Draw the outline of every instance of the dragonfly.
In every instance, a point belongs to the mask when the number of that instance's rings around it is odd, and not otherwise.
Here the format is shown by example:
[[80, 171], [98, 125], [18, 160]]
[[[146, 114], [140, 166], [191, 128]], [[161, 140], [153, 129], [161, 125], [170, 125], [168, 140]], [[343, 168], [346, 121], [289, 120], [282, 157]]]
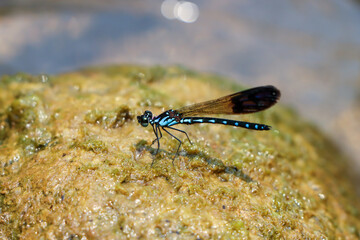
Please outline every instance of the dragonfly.
[[247, 114], [262, 111], [276, 104], [281, 95], [280, 91], [274, 86], [269, 85], [257, 87], [234, 93], [220, 98], [183, 107], [176, 110], [171, 109], [164, 112], [157, 116], [154, 116], [151, 111], [147, 110], [141, 115], [137, 117], [138, 122], [142, 127], [146, 127], [150, 124], [156, 137], [153, 141], [151, 145], [157, 142], [157, 149], [155, 153], [156, 156], [160, 148], [160, 140], [163, 136], [161, 130], [164, 131], [179, 142], [179, 144], [173, 160], [173, 164], [182, 144], [181, 140], [168, 131], [172, 130], [184, 133], [191, 144], [191, 141], [188, 135], [185, 131], [172, 127], [179, 124], [184, 124], [188, 125], [204, 123], [216, 124], [220, 124], [261, 131], [266, 130], [270, 130], [271, 126], [263, 124], [220, 118], [206, 117], [198, 116], [201, 115], [226, 114]]

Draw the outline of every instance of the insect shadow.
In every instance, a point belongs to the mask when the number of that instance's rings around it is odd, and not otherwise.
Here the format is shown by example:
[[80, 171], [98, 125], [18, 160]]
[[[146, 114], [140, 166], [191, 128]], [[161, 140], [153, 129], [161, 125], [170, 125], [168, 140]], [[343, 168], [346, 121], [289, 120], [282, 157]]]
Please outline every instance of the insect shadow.
[[[221, 174], [223, 173], [232, 175], [239, 178], [247, 183], [254, 182], [254, 181], [250, 176], [246, 174], [240, 169], [239, 169], [235, 166], [225, 166], [222, 160], [217, 158], [212, 157], [205, 153], [201, 151], [199, 151], [196, 153], [187, 153], [183, 151], [182, 150], [179, 154], [179, 155], [188, 157], [190, 160], [195, 160], [195, 158], [199, 158], [204, 160], [205, 161], [207, 165], [203, 167], [205, 167], [209, 169], [213, 172], [217, 174]], [[139, 152], [146, 151], [156, 157], [157, 156], [157, 148], [152, 148], [154, 147], [149, 146], [145, 140], [140, 140], [139, 142], [135, 144], [136, 151]], [[160, 149], [159, 152], [163, 152], [168, 155], [172, 155], [174, 153], [171, 153], [165, 150]], [[157, 160], [155, 159], [154, 158], [153, 162]], [[197, 168], [196, 166], [192, 168]], [[197, 167], [201, 167], [203, 166], [199, 166]]]

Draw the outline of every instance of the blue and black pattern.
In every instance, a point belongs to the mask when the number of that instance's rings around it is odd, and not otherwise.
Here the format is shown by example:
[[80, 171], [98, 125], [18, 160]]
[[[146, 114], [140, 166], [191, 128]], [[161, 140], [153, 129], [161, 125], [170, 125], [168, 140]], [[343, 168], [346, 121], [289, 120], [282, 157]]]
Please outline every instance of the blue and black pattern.
[[180, 120], [180, 123], [184, 124], [188, 124], [205, 123], [220, 124], [232, 126], [239, 127], [256, 130], [269, 130], [272, 128], [271, 127], [267, 125], [254, 123], [225, 119], [218, 118], [200, 117], [187, 117]]
[[191, 142], [186, 132], [182, 130], [173, 127], [174, 125], [181, 124], [185, 124], [189, 125], [193, 124], [204, 123], [220, 124], [244, 128], [254, 130], [271, 130], [270, 126], [263, 124], [253, 123], [226, 119], [206, 117], [193, 117], [197, 115], [222, 114], [244, 114], [258, 112], [269, 108], [277, 102], [281, 95], [279, 90], [272, 86], [262, 86], [235, 93], [218, 99], [183, 107], [177, 110], [168, 110], [157, 116], [153, 116], [151, 111], [145, 111], [143, 115], [137, 117], [138, 121], [143, 127], [147, 127], [150, 122], [156, 137], [153, 143], [157, 142], [158, 147], [156, 153], [157, 154], [160, 147], [160, 139], [162, 135], [160, 128], [176, 139], [179, 143], [175, 157], [178, 154], [182, 141], [169, 132], [168, 129], [174, 130], [184, 133], [190, 142]]

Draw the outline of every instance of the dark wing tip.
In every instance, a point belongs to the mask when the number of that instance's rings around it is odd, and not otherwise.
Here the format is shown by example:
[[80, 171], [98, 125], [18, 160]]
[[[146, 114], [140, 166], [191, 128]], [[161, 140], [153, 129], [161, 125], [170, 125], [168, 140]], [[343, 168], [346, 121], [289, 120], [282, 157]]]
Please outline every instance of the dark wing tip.
[[274, 98], [276, 101], [280, 99], [281, 95], [280, 89], [279, 91], [276, 87], [275, 87], [271, 85], [269, 85], [264, 87], [268, 88], [271, 93], [271, 94]]
[[280, 99], [281, 95], [280, 89], [279, 91], [276, 87], [275, 87], [271, 85], [267, 85], [267, 86], [258, 87], [258, 92], [256, 95], [257, 98], [266, 98], [275, 102]]
[[253, 88], [240, 92], [233, 96], [232, 100], [234, 113], [251, 113], [261, 111], [266, 109], [277, 103], [281, 95], [280, 91], [274, 86], [269, 85], [267, 86], [262, 86]]

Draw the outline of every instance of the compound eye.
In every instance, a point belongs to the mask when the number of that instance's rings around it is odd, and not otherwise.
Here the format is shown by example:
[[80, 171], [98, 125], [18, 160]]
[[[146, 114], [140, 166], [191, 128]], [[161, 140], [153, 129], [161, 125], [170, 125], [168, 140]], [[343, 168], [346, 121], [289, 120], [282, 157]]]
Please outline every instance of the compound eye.
[[148, 120], [148, 117], [147, 117], [143, 115], [139, 121], [139, 123], [142, 125], [140, 126], [147, 127], [149, 122]]
[[152, 112], [148, 111], [145, 111], [144, 115], [149, 118], [152, 118]]

